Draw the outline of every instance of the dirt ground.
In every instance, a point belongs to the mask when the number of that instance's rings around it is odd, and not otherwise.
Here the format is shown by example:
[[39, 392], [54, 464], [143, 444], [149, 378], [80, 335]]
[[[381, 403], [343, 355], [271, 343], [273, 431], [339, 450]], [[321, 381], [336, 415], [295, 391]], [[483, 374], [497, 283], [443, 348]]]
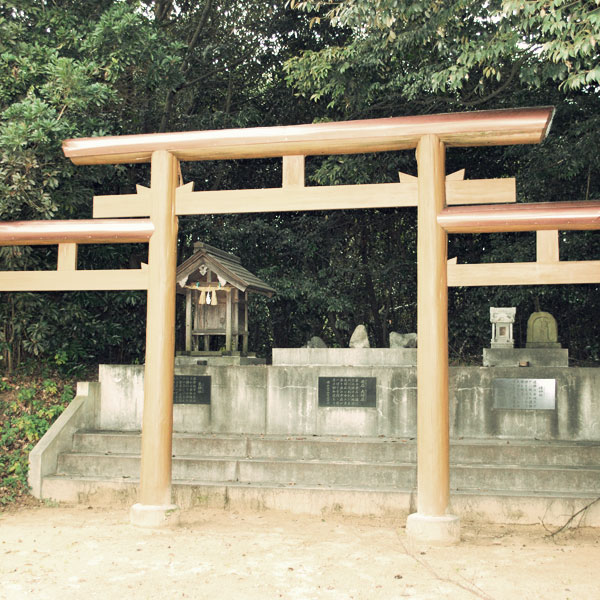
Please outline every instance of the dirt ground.
[[128, 511], [62, 507], [26, 508], [0, 514], [0, 599], [19, 599], [172, 598], [225, 599], [394, 599], [398, 598], [451, 599], [591, 599], [600, 598], [600, 530], [579, 528], [550, 540], [541, 526], [482, 526], [463, 524], [463, 543], [453, 548], [412, 548], [407, 541], [401, 522], [334, 516], [314, 517], [272, 512], [244, 513], [209, 510], [184, 512], [180, 527], [164, 530], [136, 529], [128, 523]]

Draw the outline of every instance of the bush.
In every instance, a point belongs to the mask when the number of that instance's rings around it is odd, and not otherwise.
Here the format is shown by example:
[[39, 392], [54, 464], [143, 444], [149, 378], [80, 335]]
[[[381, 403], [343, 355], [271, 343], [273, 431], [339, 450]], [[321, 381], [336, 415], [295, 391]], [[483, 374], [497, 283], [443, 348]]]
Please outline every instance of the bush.
[[74, 397], [73, 387], [59, 378], [47, 378], [40, 380], [20, 377], [10, 381], [4, 377], [0, 382], [0, 506], [5, 506], [18, 501], [27, 495], [28, 456], [30, 451]]

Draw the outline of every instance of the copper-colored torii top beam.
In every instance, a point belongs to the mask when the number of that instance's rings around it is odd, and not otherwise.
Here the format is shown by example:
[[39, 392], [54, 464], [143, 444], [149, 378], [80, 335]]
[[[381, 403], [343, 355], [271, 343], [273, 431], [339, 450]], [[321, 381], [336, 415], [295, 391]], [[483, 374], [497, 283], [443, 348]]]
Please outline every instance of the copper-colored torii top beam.
[[595, 230], [600, 229], [600, 201], [582, 201], [578, 202], [554, 202], [506, 205], [502, 204], [490, 205], [447, 207], [441, 211], [437, 218], [438, 224], [449, 233], [485, 233], [519, 231], [556, 230]]
[[64, 243], [93, 244], [116, 243], [139, 243], [148, 242], [154, 231], [154, 226], [150, 219], [137, 218], [131, 219], [56, 220], [0, 222], [0, 246], [19, 245], [50, 245]]
[[243, 129], [149, 134], [73, 139], [63, 142], [63, 152], [76, 164], [106, 164], [148, 162], [155, 150], [167, 150], [183, 161], [255, 158], [301, 155], [347, 154], [398, 150], [415, 148], [422, 135], [434, 134], [448, 146], [478, 146], [540, 143], [547, 135], [554, 111], [552, 107], [512, 109], [387, 118], [339, 122]]

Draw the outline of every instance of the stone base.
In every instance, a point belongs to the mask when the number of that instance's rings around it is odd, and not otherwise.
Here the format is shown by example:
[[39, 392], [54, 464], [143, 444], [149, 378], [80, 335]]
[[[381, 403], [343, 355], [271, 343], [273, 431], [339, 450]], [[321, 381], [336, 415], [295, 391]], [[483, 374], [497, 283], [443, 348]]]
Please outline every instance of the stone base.
[[249, 354], [243, 355], [239, 352], [228, 355], [224, 355], [219, 352], [204, 352], [198, 351], [187, 353], [178, 353], [175, 357], [175, 367], [202, 366], [241, 366], [262, 365], [266, 364], [266, 359], [262, 358], [258, 358], [255, 354]]
[[568, 349], [554, 348], [516, 348], [514, 349], [486, 348], [483, 351], [483, 367], [517, 367], [524, 362], [528, 362], [530, 367], [568, 367]]
[[145, 505], [136, 502], [130, 509], [130, 523], [138, 527], [155, 528], [161, 528], [179, 525], [180, 512], [178, 507], [174, 504], [166, 505]]
[[454, 515], [434, 516], [429, 516], [418, 513], [413, 513], [408, 516], [406, 524], [406, 532], [410, 542], [424, 545], [445, 546], [454, 545], [460, 543], [460, 518]]
[[272, 365], [277, 366], [353, 366], [382, 367], [417, 366], [417, 348], [276, 348], [272, 349]]

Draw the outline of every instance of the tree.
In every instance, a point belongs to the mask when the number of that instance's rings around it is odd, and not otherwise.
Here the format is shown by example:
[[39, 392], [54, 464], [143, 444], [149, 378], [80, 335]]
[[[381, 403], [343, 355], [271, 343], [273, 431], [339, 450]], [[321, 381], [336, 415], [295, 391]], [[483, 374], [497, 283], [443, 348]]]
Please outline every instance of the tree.
[[[529, 2], [495, 1], [482, 4], [466, 0], [456, 2], [375, 0], [348, 0], [339, 2], [289, 2], [293, 6], [310, 14], [315, 29], [343, 27], [352, 31], [347, 42], [318, 51], [307, 51], [285, 63], [287, 78], [299, 94], [321, 106], [322, 113], [341, 119], [553, 104], [557, 109], [550, 137], [542, 146], [477, 149], [449, 149], [447, 160], [449, 172], [466, 166], [469, 178], [517, 176], [519, 201], [577, 200], [598, 197], [600, 163], [596, 152], [600, 112], [597, 38], [600, 28], [600, 2], [533, 1]], [[564, 286], [553, 288], [486, 288], [450, 291], [451, 328], [450, 339], [454, 355], [477, 355], [488, 336], [488, 305], [519, 305], [518, 317], [525, 320], [536, 299], [542, 298], [545, 307], [558, 313], [559, 323], [569, 324], [561, 330], [562, 340], [581, 358], [599, 359], [599, 347], [590, 336], [588, 315], [596, 312], [598, 286]], [[486, 236], [450, 236], [449, 253], [464, 262], [533, 260], [534, 240], [533, 234]], [[597, 235], [589, 233], [562, 235], [562, 258], [578, 259], [597, 258]]]
[[[76, 2], [60, 0], [50, 3], [24, 0], [0, 5], [0, 220], [86, 217], [91, 215], [92, 193], [129, 186], [139, 178], [140, 169], [106, 167], [76, 168], [62, 156], [61, 143], [64, 138], [138, 131], [153, 126], [149, 117], [156, 114], [156, 104], [171, 84], [173, 67], [179, 60], [179, 43], [169, 39], [145, 12], [139, 2]], [[22, 357], [43, 355], [56, 364], [84, 361], [94, 355], [134, 358], [143, 348], [143, 305], [140, 293], [112, 293], [110, 303], [116, 310], [109, 319], [107, 294], [51, 294], [3, 294], [0, 305], [3, 324], [1, 342], [6, 366], [10, 371]], [[1, 269], [32, 269], [55, 268], [56, 252], [45, 248], [5, 247], [0, 249]], [[127, 262], [128, 249], [82, 248], [79, 268], [97, 268], [108, 263]], [[86, 335], [64, 336], [64, 322], [69, 322], [73, 331], [85, 331]]]
[[[418, 1], [374, 0], [343, 0], [339, 2], [292, 0], [289, 4], [307, 12], [321, 11], [328, 6], [325, 16], [333, 26], [351, 28], [355, 34], [350, 44], [328, 49], [319, 57], [309, 52], [287, 64], [297, 86], [319, 88], [317, 82], [330, 73], [328, 93], [334, 103], [343, 97], [343, 73], [370, 66], [381, 75], [380, 82], [384, 87], [402, 88], [402, 96], [410, 99], [423, 92], [464, 92], [476, 102], [487, 94], [496, 94], [515, 80], [527, 87], [538, 88], [548, 81], [557, 82], [565, 89], [579, 89], [600, 84], [599, 51], [596, 44], [600, 36], [600, 2], [596, 0], [573, 2], [565, 0], [499, 0], [483, 3], [466, 0], [448, 3], [437, 0]], [[334, 70], [341, 76], [337, 81], [331, 75]], [[316, 16], [312, 23], [320, 23], [322, 17]], [[322, 67], [308, 72], [309, 65]]]
[[[311, 120], [310, 104], [295, 99], [285, 83], [280, 64], [300, 49], [321, 47], [330, 39], [316, 36], [301, 15], [274, 2], [172, 1], [97, 0], [84, 2], [23, 0], [0, 5], [0, 220], [90, 217], [92, 194], [132, 192], [136, 183], [148, 183], [148, 166], [75, 167], [61, 154], [61, 140], [71, 137], [150, 132], [167, 129], [201, 129], [259, 125], [274, 122]], [[29, 356], [42, 356], [59, 363], [95, 360], [139, 360], [143, 359], [145, 306], [144, 295], [138, 292], [64, 294], [3, 294], [0, 302], [3, 330], [0, 342], [8, 368]], [[197, 180], [198, 188], [251, 187], [272, 180], [275, 171], [270, 161], [251, 166], [225, 162], [183, 167], [186, 178]], [[56, 253], [54, 249], [11, 247], [0, 249], [0, 269], [32, 269], [55, 268]], [[79, 268], [120, 268], [145, 250], [122, 246], [82, 247], [79, 254]], [[215, 219], [181, 219], [182, 256], [189, 251], [196, 231], [215, 223]], [[86, 331], [86, 336], [66, 336], [59, 333], [67, 321], [74, 331]], [[338, 30], [331, 35], [339, 40]]]

